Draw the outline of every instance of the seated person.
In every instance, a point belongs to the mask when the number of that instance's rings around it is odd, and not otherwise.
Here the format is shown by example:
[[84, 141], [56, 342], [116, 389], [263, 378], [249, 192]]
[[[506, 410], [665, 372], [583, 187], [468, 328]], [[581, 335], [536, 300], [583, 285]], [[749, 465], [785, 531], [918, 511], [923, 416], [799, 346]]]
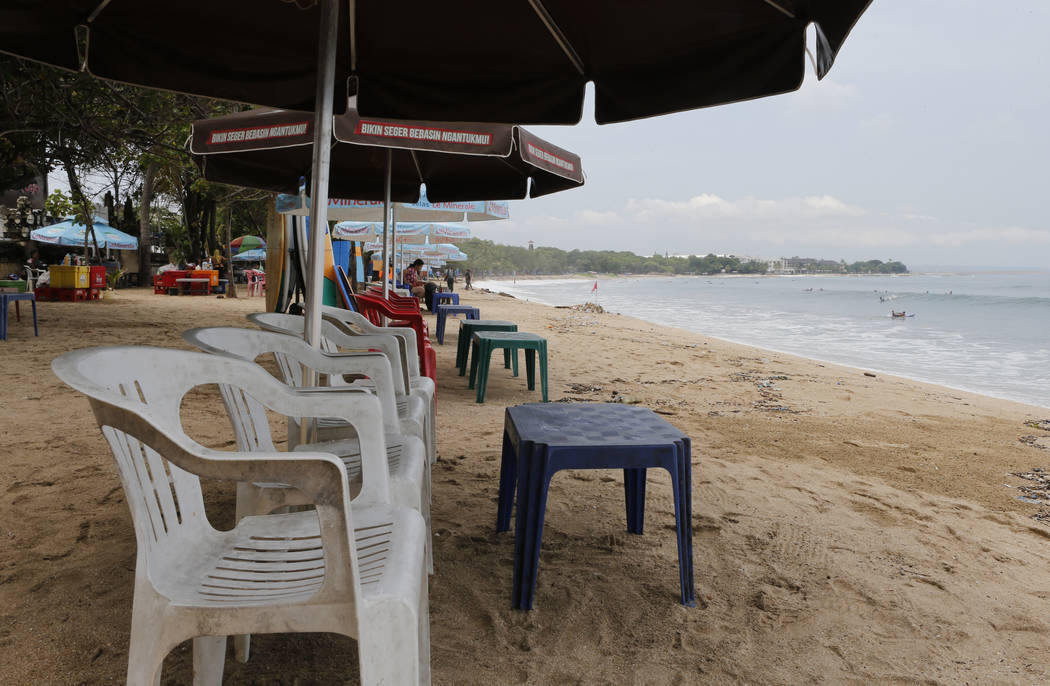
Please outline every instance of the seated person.
[[437, 288], [436, 284], [429, 282], [423, 282], [420, 271], [424, 263], [422, 259], [416, 259], [409, 267], [405, 269], [402, 275], [403, 280], [409, 288], [412, 295], [423, 299], [428, 309], [433, 310], [433, 294]]

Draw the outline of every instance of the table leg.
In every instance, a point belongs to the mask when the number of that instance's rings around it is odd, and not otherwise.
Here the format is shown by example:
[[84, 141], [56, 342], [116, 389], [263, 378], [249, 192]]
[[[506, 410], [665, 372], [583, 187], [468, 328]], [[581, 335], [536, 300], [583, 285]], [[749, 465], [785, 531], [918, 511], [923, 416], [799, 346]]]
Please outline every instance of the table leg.
[[629, 533], [643, 535], [646, 479], [646, 468], [624, 468], [624, 481], [627, 525]]
[[507, 432], [505, 430], [503, 440], [498, 497], [497, 522], [496, 529], [497, 533], [509, 530], [514, 498], [514, 491], [517, 484], [517, 456], [512, 443]]
[[477, 386], [476, 403], [483, 403], [487, 385], [488, 375], [492, 350], [492, 346], [490, 342], [486, 340], [481, 342], [477, 355], [481, 359], [477, 360], [479, 366], [478, 373]]
[[19, 299], [14, 301], [16, 317], [16, 322], [20, 322], [20, 303]]
[[548, 395], [548, 367], [547, 344], [546, 340], [541, 340], [539, 350], [538, 349], [541, 383], [541, 390], [542, 402], [549, 402]]
[[526, 366], [527, 387], [530, 391], [535, 390], [536, 354], [536, 350], [529, 348], [523, 350]]
[[503, 349], [504, 361], [504, 369], [511, 369], [511, 351], [508, 347]]
[[0, 306], [2, 306], [2, 311], [0, 311], [0, 340], [6, 341], [7, 334], [8, 314], [8, 309], [9, 301], [0, 293]]
[[446, 312], [439, 305], [437, 308], [437, 327], [436, 336], [439, 343], [443, 345], [445, 325], [446, 321]]
[[[515, 532], [515, 565], [517, 594], [514, 605], [515, 609], [532, 610], [538, 574], [538, 566], [549, 483], [551, 475], [548, 471], [548, 458], [545, 447], [531, 450], [532, 455], [523, 460], [519, 460], [518, 513]], [[523, 476], [526, 482], [522, 483]]]
[[512, 366], [512, 376], [516, 378], [519, 376], [518, 359], [518, 350], [515, 346], [511, 348], [507, 348], [511, 356]]
[[34, 298], [31, 300], [33, 316], [34, 331], [34, 335], [38, 337], [39, 336], [38, 329], [37, 311], [35, 295]]
[[689, 438], [685, 438], [675, 452], [675, 469], [672, 473], [672, 485], [675, 504], [676, 532], [678, 540], [678, 548], [681, 594], [681, 604], [691, 607], [696, 607], [693, 560], [692, 529], [691, 447]]
[[470, 372], [468, 380], [468, 389], [474, 389], [476, 384], [479, 364], [480, 350], [480, 341], [474, 339], [471, 344], [472, 352], [472, 358], [470, 361]]
[[469, 339], [469, 328], [467, 328], [461, 323], [458, 336], [457, 343], [456, 365], [461, 377], [463, 374], [464, 360], [465, 354], [464, 345]]

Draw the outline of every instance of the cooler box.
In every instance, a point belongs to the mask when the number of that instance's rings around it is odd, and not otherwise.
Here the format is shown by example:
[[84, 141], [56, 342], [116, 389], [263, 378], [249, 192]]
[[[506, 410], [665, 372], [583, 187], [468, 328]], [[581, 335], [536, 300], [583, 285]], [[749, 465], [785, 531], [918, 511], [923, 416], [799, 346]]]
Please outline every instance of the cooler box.
[[89, 287], [93, 289], [102, 289], [106, 288], [107, 282], [107, 268], [104, 266], [89, 266], [90, 276], [90, 283]]
[[191, 278], [210, 278], [209, 286], [214, 287], [218, 285], [218, 270], [193, 270], [191, 274]]
[[85, 266], [49, 266], [49, 285], [54, 288], [89, 288], [89, 268]]
[[0, 293], [15, 292], [25, 292], [27, 284], [27, 282], [23, 280], [0, 280]]
[[175, 280], [179, 278], [189, 278], [191, 273], [190, 271], [184, 270], [168, 270], [161, 273], [162, 284], [165, 290], [176, 287], [176, 283]]

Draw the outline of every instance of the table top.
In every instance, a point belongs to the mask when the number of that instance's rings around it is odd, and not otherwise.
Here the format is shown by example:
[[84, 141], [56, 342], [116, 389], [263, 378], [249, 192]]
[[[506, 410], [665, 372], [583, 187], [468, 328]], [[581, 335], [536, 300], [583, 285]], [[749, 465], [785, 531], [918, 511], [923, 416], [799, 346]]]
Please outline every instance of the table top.
[[472, 336], [479, 339], [506, 340], [531, 341], [542, 340], [546, 340], [537, 334], [528, 332], [508, 331], [493, 331], [484, 330], [480, 331], [473, 331]]
[[605, 403], [530, 403], [506, 408], [506, 421], [508, 428], [512, 426], [520, 440], [557, 447], [588, 446], [622, 446], [668, 444], [687, 439], [686, 435], [648, 408], [629, 405]]
[[494, 326], [516, 326], [515, 322], [503, 320], [471, 320], [468, 319], [464, 320], [460, 320], [460, 328], [469, 327]]
[[438, 304], [434, 307], [443, 309], [446, 311], [459, 311], [470, 310], [470, 311], [478, 309], [474, 306], [463, 304], [449, 304], [441, 303], [443, 304]]
[[0, 292], [0, 295], [6, 299], [11, 300], [35, 300], [35, 294], [30, 292]]

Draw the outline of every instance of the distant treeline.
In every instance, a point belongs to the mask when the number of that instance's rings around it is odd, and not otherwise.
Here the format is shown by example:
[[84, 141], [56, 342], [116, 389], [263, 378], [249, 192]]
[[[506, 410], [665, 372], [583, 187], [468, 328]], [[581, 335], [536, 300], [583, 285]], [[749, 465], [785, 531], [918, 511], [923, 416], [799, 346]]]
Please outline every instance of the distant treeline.
[[[468, 261], [457, 264], [462, 269], [470, 269], [476, 273], [509, 274], [571, 274], [584, 272], [650, 274], [716, 274], [721, 273], [766, 274], [770, 266], [764, 261], [745, 261], [733, 256], [718, 256], [714, 255], [681, 257], [643, 256], [627, 251], [564, 250], [551, 247], [528, 248], [498, 244], [487, 240], [471, 239], [458, 244], [469, 257]], [[874, 260], [850, 264], [803, 258], [790, 258], [796, 271], [808, 273], [904, 273], [908, 270], [903, 263]]]

